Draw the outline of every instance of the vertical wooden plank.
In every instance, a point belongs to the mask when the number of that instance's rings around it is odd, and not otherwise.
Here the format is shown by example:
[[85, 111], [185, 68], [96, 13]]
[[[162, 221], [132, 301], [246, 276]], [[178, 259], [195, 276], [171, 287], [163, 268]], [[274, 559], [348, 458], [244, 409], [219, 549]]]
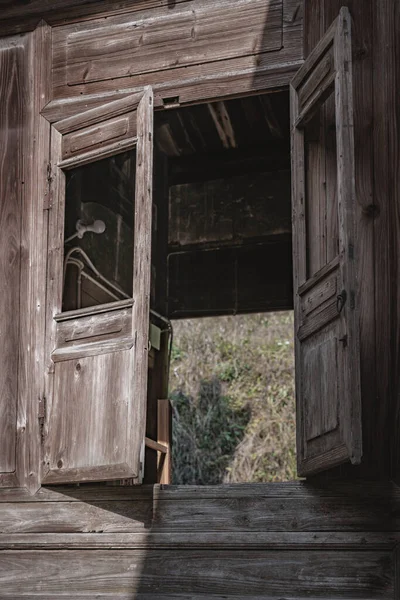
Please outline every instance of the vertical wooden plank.
[[[309, 276], [317, 272], [326, 262], [326, 224], [327, 188], [325, 180], [325, 123], [324, 119], [325, 107], [321, 108], [313, 126], [312, 138], [307, 145], [306, 155], [307, 181], [307, 196], [310, 196], [308, 226], [310, 250], [308, 269]], [[324, 32], [324, 3], [319, 0], [307, 0], [304, 4], [304, 50], [305, 58], [312, 51], [321, 38]], [[315, 237], [313, 231], [318, 231], [318, 238]]]
[[324, 261], [326, 265], [338, 255], [338, 215], [337, 192], [337, 162], [336, 139], [335, 116], [335, 104], [333, 94], [327, 100], [323, 108], [324, 116], [324, 123], [325, 141], [324, 145], [325, 155], [325, 222], [324, 226], [326, 235]]
[[[153, 204], [152, 239], [151, 308], [161, 315], [167, 315], [167, 267], [168, 245], [168, 160], [166, 155], [154, 145]], [[152, 439], [157, 439], [157, 405], [158, 398], [166, 397], [168, 393], [168, 375], [165, 374], [168, 368], [169, 338], [166, 330], [161, 336], [161, 350], [154, 350], [153, 368], [149, 369], [147, 403], [146, 436]], [[145, 472], [144, 483], [153, 483], [157, 481], [157, 453], [146, 447], [145, 452]], [[165, 323], [156, 318], [154, 323], [163, 329], [167, 328]]]
[[0, 208], [0, 276], [1, 284], [0, 305], [0, 338], [1, 342], [0, 357], [0, 473], [10, 473], [16, 470], [16, 437], [17, 415], [19, 341], [21, 245], [21, 229], [22, 207], [21, 203], [23, 162], [22, 142], [26, 116], [26, 108], [27, 92], [25, 79], [27, 54], [26, 37], [2, 40], [0, 44], [0, 93], [2, 100], [2, 108], [0, 112]]
[[[376, 402], [376, 365], [374, 275], [374, 220], [378, 214], [373, 191], [373, 77], [372, 62], [373, 50], [372, 37], [373, 9], [371, 1], [360, 3], [355, 0], [349, 0], [345, 3], [349, 8], [352, 18], [354, 126], [355, 153], [356, 193], [357, 208], [356, 217], [356, 256], [358, 264], [357, 278], [360, 291], [358, 297], [360, 320], [360, 347], [363, 441], [363, 463], [357, 469], [359, 473], [372, 474], [372, 467], [375, 473], [382, 474], [384, 460], [379, 449], [382, 441], [379, 437], [381, 415], [384, 410], [384, 402]], [[343, 4], [342, 0], [323, 0], [323, 27], [325, 31], [337, 16]], [[326, 176], [328, 185], [330, 175], [328, 155]], [[309, 29], [317, 28], [317, 24], [310, 19]], [[345, 474], [346, 470], [340, 469], [341, 474]], [[354, 466], [350, 472], [354, 475]]]
[[[301, 324], [301, 300], [297, 291], [301, 285], [305, 283], [307, 276], [306, 251], [306, 236], [305, 203], [306, 194], [304, 173], [305, 169], [304, 160], [304, 131], [293, 127], [291, 133], [291, 156], [292, 166], [291, 171], [292, 193], [292, 224], [297, 223], [293, 228], [293, 265], [298, 266], [293, 271], [294, 306], [295, 324]], [[298, 456], [304, 454], [304, 439], [300, 416], [301, 406], [301, 389], [302, 381], [300, 369], [301, 357], [300, 344], [295, 344], [295, 366], [296, 414], [296, 443]], [[290, 85], [290, 104], [291, 122], [295, 123], [299, 112], [297, 92]], [[295, 325], [295, 337], [297, 333]]]
[[308, 254], [307, 259], [307, 277], [310, 277], [319, 271], [326, 263], [326, 216], [327, 192], [325, 174], [325, 134], [324, 107], [321, 108], [313, 121], [305, 130], [305, 151], [307, 204], [306, 217], [307, 223], [306, 230]]
[[19, 373], [18, 440], [18, 455], [20, 478], [20, 485], [25, 486], [33, 493], [39, 486], [40, 455], [39, 402], [43, 400], [44, 388], [43, 361], [44, 357], [45, 301], [44, 295], [46, 276], [47, 215], [43, 208], [48, 193], [47, 168], [49, 157], [49, 147], [50, 125], [39, 113], [50, 99], [51, 77], [51, 28], [42, 21], [30, 36], [29, 85], [32, 95], [28, 111], [28, 123], [25, 131], [24, 154], [25, 159], [24, 170], [25, 182], [23, 200], [22, 239], [23, 257], [21, 267], [21, 329]]
[[[134, 385], [133, 390], [134, 402], [130, 403], [127, 420], [129, 429], [128, 439], [135, 440], [144, 440], [145, 434], [147, 394], [148, 362], [148, 344], [151, 274], [151, 248], [153, 161], [153, 95], [151, 87], [147, 87], [137, 109], [137, 128], [138, 132], [136, 184], [135, 195], [135, 226], [134, 237], [135, 243], [133, 285], [133, 296], [134, 300], [133, 313], [133, 334], [135, 342], [134, 353]], [[136, 447], [130, 449], [134, 452], [133, 464], [138, 464], [139, 459], [138, 452], [140, 448]]]
[[[374, 152], [374, 190], [376, 206], [376, 217], [374, 223], [375, 245], [375, 310], [376, 332], [376, 369], [377, 377], [375, 402], [380, 407], [374, 425], [376, 429], [376, 440], [385, 458], [385, 468], [389, 463], [392, 442], [397, 443], [397, 449], [392, 456], [394, 473], [399, 476], [400, 466], [399, 435], [395, 415], [399, 415], [399, 332], [399, 265], [400, 243], [399, 204], [399, 143], [400, 133], [398, 100], [399, 84], [398, 66], [399, 50], [399, 15], [398, 2], [393, 0], [380, 4], [373, 3], [373, 90], [374, 112], [373, 144]], [[393, 437], [385, 433], [389, 431], [395, 433]]]
[[[303, 0], [304, 14], [304, 32], [303, 36], [304, 56], [307, 57], [321, 38], [326, 29], [324, 26], [324, 13], [325, 5], [323, 0]], [[338, 12], [337, 10], [336, 15], [337, 17]]]
[[172, 484], [172, 478], [171, 444], [172, 438], [172, 414], [171, 405], [169, 399], [158, 399], [158, 432], [157, 441], [168, 447], [168, 452], [164, 455], [159, 455], [159, 466], [161, 471], [159, 483], [162, 484]]
[[345, 385], [345, 395], [348, 400], [345, 405], [344, 426], [347, 447], [353, 451], [351, 458], [352, 462], [360, 462], [362, 445], [361, 432], [360, 358], [358, 293], [355, 285], [357, 278], [357, 265], [355, 257], [355, 218], [356, 206], [355, 183], [354, 145], [353, 94], [351, 30], [351, 17], [347, 8], [341, 8], [339, 18], [339, 24], [335, 39], [334, 51], [337, 74], [335, 89], [335, 100], [337, 143], [337, 166], [339, 230], [339, 251], [342, 258], [341, 267], [342, 283], [349, 296], [349, 301], [345, 311], [347, 343], [347, 354], [350, 358], [347, 362], [347, 371], [344, 375]]
[[[65, 200], [65, 173], [56, 165], [61, 158], [62, 140], [62, 135], [51, 127], [50, 152], [50, 181], [49, 200], [50, 208], [48, 218], [47, 257], [46, 298], [45, 309], [46, 318], [44, 352], [44, 370], [46, 409], [42, 434], [44, 440], [48, 437], [49, 426], [52, 415], [54, 392], [54, 364], [51, 358], [52, 351], [56, 346], [56, 323], [53, 317], [61, 310], [62, 296], [62, 279], [60, 275], [63, 271], [63, 247]], [[46, 455], [48, 450], [46, 446], [44, 452], [41, 479], [49, 468], [50, 460]]]
[[[393, 253], [396, 262], [395, 269], [395, 276], [394, 280], [397, 286], [396, 319], [397, 327], [394, 328], [394, 334], [396, 337], [394, 345], [394, 358], [395, 362], [393, 374], [394, 379], [393, 410], [394, 418], [392, 419], [393, 433], [391, 437], [393, 441], [392, 454], [392, 475], [396, 476], [398, 482], [400, 479], [400, 354], [400, 280], [400, 240], [399, 221], [397, 217], [396, 221], [397, 225], [396, 246]], [[398, 66], [400, 65], [400, 5], [398, 1], [394, 6], [394, 16], [393, 23], [394, 29], [397, 34], [394, 41], [394, 49], [395, 53], [394, 64], [398, 68], [396, 69], [393, 84], [393, 92], [397, 100], [393, 117], [392, 141], [394, 148], [394, 152], [392, 156], [393, 163], [394, 179], [393, 183], [394, 205], [397, 209], [397, 216], [400, 203], [400, 171], [399, 167], [400, 147], [400, 103], [398, 100], [400, 96], [400, 75]], [[400, 556], [399, 559], [398, 582], [398, 594], [400, 597]]]

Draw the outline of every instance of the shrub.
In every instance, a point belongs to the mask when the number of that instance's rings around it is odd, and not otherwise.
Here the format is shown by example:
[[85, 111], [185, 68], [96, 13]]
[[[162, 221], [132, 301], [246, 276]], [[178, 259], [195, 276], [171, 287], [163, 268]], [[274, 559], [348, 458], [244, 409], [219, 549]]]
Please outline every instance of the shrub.
[[170, 384], [173, 413], [173, 482], [184, 484], [211, 484], [223, 482], [254, 482], [287, 480], [296, 478], [295, 457], [294, 358], [293, 353], [293, 313], [275, 313], [266, 315], [247, 315], [180, 321], [174, 322], [174, 346], [172, 352]]

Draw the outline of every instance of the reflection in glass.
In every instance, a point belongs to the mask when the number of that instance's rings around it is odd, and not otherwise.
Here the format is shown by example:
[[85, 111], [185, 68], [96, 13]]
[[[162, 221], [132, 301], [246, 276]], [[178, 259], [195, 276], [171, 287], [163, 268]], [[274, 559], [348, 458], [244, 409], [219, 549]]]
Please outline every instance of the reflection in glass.
[[136, 150], [131, 150], [66, 172], [66, 202], [65, 206], [63, 311], [78, 309], [132, 297], [134, 204]]

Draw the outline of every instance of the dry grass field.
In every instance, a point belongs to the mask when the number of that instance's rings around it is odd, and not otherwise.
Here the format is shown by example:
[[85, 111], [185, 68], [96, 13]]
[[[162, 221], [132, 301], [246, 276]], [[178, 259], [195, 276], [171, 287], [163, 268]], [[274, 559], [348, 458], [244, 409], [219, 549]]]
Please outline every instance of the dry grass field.
[[213, 484], [227, 482], [258, 482], [290, 480], [296, 478], [295, 455], [294, 351], [293, 344], [293, 312], [276, 313], [209, 318], [175, 321], [170, 378], [170, 396], [173, 407], [173, 484]]

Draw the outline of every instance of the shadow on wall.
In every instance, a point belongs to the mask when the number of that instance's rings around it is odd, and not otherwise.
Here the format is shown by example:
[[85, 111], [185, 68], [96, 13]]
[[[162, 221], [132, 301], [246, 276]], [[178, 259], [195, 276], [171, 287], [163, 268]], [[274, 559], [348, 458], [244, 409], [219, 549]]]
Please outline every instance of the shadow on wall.
[[235, 409], [230, 406], [229, 399], [222, 394], [222, 383], [217, 377], [200, 383], [198, 397], [194, 398], [186, 395], [180, 390], [175, 391], [171, 398], [173, 409], [173, 483], [189, 485], [213, 485], [223, 483], [225, 473], [235, 453], [237, 447], [243, 437], [251, 416], [249, 407]]
[[[236, 411], [229, 407], [222, 394], [221, 383], [217, 378], [201, 381], [197, 398], [193, 398], [178, 390], [172, 400], [179, 408], [187, 413], [191, 427], [185, 427], [175, 418], [173, 455], [174, 473], [174, 484], [183, 483], [194, 487], [185, 489], [180, 499], [178, 487], [173, 490], [169, 499], [168, 486], [155, 486], [152, 504], [153, 520], [150, 529], [146, 529], [147, 548], [137, 549], [137, 571], [133, 575], [131, 600], [162, 600], [167, 594], [172, 598], [205, 598], [215, 595], [221, 598], [244, 597], [264, 594], [266, 584], [265, 559], [262, 552], [255, 553], [248, 552], [247, 560], [243, 563], [243, 548], [218, 550], [218, 543], [214, 538], [209, 548], [201, 547], [199, 536], [201, 531], [213, 529], [217, 526], [219, 511], [224, 523], [220, 532], [224, 537], [230, 530], [230, 500], [222, 500], [219, 510], [213, 497], [216, 488], [201, 488], [202, 501], [199, 490], [193, 486], [206, 482], [210, 484], [222, 484], [223, 475], [243, 435], [250, 416], [247, 408]], [[164, 545], [153, 547], [152, 534], [166, 532], [166, 539], [174, 531], [181, 533], [181, 541], [168, 546], [168, 540]], [[209, 457], [215, 460], [216, 454], [220, 463], [220, 469], [214, 480], [208, 479]], [[263, 37], [267, 39], [269, 6], [267, 1], [264, 14], [259, 16], [265, 21]], [[255, 508], [251, 506], [250, 512], [242, 514], [243, 524], [247, 523]], [[187, 462], [187, 456], [196, 455], [196, 470]], [[176, 0], [168, 0], [168, 7], [172, 9], [176, 4]], [[237, 529], [237, 519], [231, 522], [232, 530]], [[213, 538], [218, 537], [218, 528], [211, 533]], [[263, 40], [258, 40], [257, 47], [264, 47]], [[188, 502], [193, 506], [192, 511], [187, 507]], [[244, 567], [250, 574], [241, 573]], [[221, 428], [221, 421], [225, 421], [225, 426]]]

